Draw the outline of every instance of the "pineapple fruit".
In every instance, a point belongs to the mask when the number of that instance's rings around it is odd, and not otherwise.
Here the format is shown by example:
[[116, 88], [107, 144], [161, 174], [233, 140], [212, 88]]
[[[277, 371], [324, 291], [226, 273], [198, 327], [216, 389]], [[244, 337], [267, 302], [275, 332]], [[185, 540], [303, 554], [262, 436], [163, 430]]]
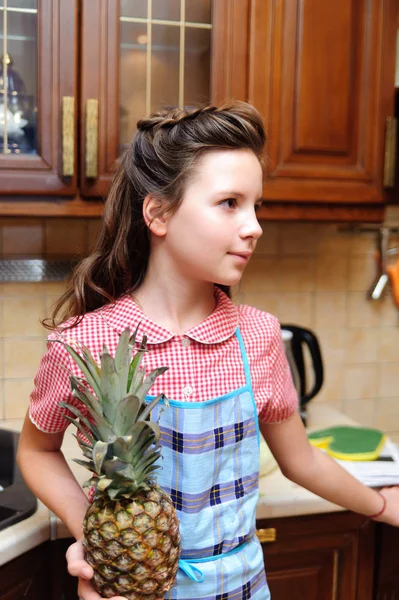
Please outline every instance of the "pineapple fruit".
[[167, 400], [162, 394], [147, 404], [145, 398], [156, 377], [163, 373], [168, 367], [157, 368], [145, 378], [140, 364], [146, 348], [146, 337], [142, 340], [140, 348], [133, 356], [137, 331], [131, 336], [127, 328], [121, 335], [114, 359], [105, 346], [100, 357], [101, 365], [97, 364], [87, 347], [78, 344], [78, 351], [66, 342], [59, 339], [82, 371], [84, 379], [70, 374], [72, 393], [87, 408], [90, 418], [86, 418], [78, 408], [65, 402], [60, 404], [71, 411], [75, 417], [65, 416], [85, 435], [85, 441], [76, 437], [86, 460], [74, 459], [94, 474], [83, 486], [94, 486], [94, 500], [87, 510], [83, 524], [85, 557], [94, 570], [93, 586], [102, 597], [123, 596], [129, 600], [155, 600], [162, 597], [173, 585], [177, 572], [180, 554], [179, 521], [170, 497], [157, 485], [154, 473], [159, 467], [158, 461], [161, 455], [159, 425], [149, 420], [151, 411], [162, 398], [167, 405]]

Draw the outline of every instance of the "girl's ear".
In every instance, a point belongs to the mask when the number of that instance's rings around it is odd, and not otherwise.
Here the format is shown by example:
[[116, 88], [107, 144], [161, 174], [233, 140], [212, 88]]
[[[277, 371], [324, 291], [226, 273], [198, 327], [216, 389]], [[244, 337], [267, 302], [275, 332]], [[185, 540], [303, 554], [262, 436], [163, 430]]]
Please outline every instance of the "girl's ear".
[[166, 233], [167, 218], [161, 200], [151, 195], [147, 195], [143, 202], [143, 218], [150, 232], [157, 236], [164, 236]]

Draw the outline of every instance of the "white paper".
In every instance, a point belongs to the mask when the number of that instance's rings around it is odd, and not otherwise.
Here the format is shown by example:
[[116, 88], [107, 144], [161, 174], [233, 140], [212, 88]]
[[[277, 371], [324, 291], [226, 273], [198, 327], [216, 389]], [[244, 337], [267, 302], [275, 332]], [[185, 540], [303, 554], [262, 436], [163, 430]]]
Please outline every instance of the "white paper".
[[335, 459], [339, 464], [356, 478], [369, 487], [379, 487], [399, 484], [399, 452], [398, 448], [391, 440], [387, 439], [378, 459], [371, 461], [354, 461]]

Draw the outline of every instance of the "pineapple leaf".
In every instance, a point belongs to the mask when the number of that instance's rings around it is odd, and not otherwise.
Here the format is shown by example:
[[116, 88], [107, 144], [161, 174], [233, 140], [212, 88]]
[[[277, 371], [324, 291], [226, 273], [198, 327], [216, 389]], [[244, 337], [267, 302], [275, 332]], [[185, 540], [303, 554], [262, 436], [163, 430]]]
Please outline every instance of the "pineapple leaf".
[[165, 394], [160, 394], [149, 403], [140, 414], [138, 421], [143, 421], [147, 419], [147, 416], [149, 416], [153, 408], [162, 400], [166, 399], [167, 398], [163, 395]]
[[120, 494], [120, 489], [116, 488], [108, 488], [107, 491], [107, 493], [110, 499], [113, 500], [114, 500], [117, 495]]
[[89, 450], [92, 451], [93, 447], [90, 443], [87, 443], [80, 439], [76, 434], [72, 434], [75, 438], [82, 450], [84, 448]]
[[115, 368], [115, 364], [114, 360], [108, 352], [104, 352], [101, 356], [101, 386], [103, 398], [103, 405], [104, 415], [110, 423], [114, 423], [115, 415], [118, 409], [118, 404], [122, 396], [120, 388], [119, 378]]
[[70, 381], [73, 394], [76, 397], [86, 406], [91, 408], [94, 411], [100, 416], [103, 416], [103, 412], [101, 407], [101, 403], [97, 399], [84, 384], [84, 382], [72, 374], [70, 376]]
[[95, 466], [95, 471], [99, 476], [102, 472], [102, 467], [107, 454], [109, 448], [109, 444], [100, 440], [95, 444], [92, 455], [93, 459], [93, 462]]
[[116, 456], [122, 460], [131, 462], [132, 436], [125, 436], [123, 437], [118, 437], [113, 443], [113, 447], [112, 452], [114, 456]]
[[121, 393], [123, 394], [127, 393], [127, 387], [129, 371], [131, 351], [129, 346], [130, 332], [129, 327], [122, 332], [120, 337], [119, 342], [116, 349], [115, 358], [115, 368], [119, 376], [120, 385]]
[[109, 487], [113, 482], [113, 480], [105, 477], [101, 478], [97, 478], [96, 488], [101, 491], [103, 491]]
[[160, 448], [152, 452], [146, 453], [134, 466], [136, 472], [143, 473], [142, 477], [146, 477], [146, 469], [160, 458]]
[[96, 426], [89, 421], [78, 408], [66, 402], [63, 401], [58, 404], [62, 407], [67, 409], [75, 415], [88, 429], [93, 435], [97, 440], [101, 437], [99, 431]]
[[143, 356], [143, 352], [140, 348], [135, 355], [130, 364], [129, 371], [127, 386], [127, 391], [130, 393], [135, 394], [136, 389], [140, 386], [143, 380], [144, 376], [144, 372], [140, 370], [140, 367]]
[[158, 376], [162, 374], [169, 369], [167, 367], [159, 367], [150, 372], [148, 376], [145, 379], [136, 392], [136, 396], [144, 398]]
[[65, 348], [78, 366], [86, 378], [87, 382], [94, 391], [94, 392], [99, 399], [101, 398], [101, 389], [98, 385], [97, 378], [93, 377], [90, 369], [88, 365], [84, 359], [70, 345], [62, 340], [57, 339], [53, 341], [58, 342], [63, 344]]
[[80, 465], [85, 467], [86, 468], [91, 472], [93, 472], [95, 467], [93, 462], [91, 461], [86, 461], [79, 459], [71, 459], [75, 462]]
[[71, 417], [67, 415], [64, 415], [64, 418], [77, 427], [85, 437], [87, 439], [94, 445], [96, 441], [87, 431], [76, 419]]
[[136, 396], [128, 395], [120, 401], [118, 408], [115, 415], [113, 426], [116, 436], [121, 437], [127, 434], [132, 423], [135, 423], [138, 419], [137, 417], [141, 407], [140, 399]]

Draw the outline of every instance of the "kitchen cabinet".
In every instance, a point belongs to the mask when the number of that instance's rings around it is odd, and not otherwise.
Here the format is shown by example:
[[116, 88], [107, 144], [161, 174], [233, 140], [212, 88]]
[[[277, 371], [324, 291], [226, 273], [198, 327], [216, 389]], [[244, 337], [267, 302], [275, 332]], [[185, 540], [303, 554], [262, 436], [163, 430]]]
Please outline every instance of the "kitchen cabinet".
[[[50, 558], [50, 542], [46, 542], [36, 548], [0, 567], [0, 596], [1, 600], [51, 600], [51, 571], [49, 570]], [[63, 597], [59, 595], [57, 600]]]
[[0, 4], [0, 31], [2, 35], [2, 48], [0, 55], [0, 187], [1, 195], [30, 195], [73, 196], [77, 193], [76, 159], [77, 103], [78, 9], [77, 0], [2, 0]]
[[263, 548], [267, 578], [273, 600], [327, 600], [369, 600], [373, 599], [374, 553], [374, 536], [375, 524], [361, 516], [347, 512], [263, 520], [257, 523], [258, 533]]
[[265, 202], [258, 215], [262, 219], [382, 221], [393, 156], [386, 151], [386, 139], [391, 140], [388, 117], [393, 116], [397, 13], [397, 0], [273, 0], [65, 0], [0, 0], [0, 14], [13, 63], [8, 66], [25, 80], [26, 93], [18, 87], [15, 97], [3, 87], [0, 111], [5, 102], [15, 115], [13, 101], [22, 103], [19, 118], [29, 122], [23, 128], [31, 130], [33, 140], [29, 152], [24, 144], [12, 148], [4, 138], [0, 150], [0, 215], [28, 216], [100, 216], [115, 163], [129, 141], [139, 117], [162, 105], [220, 102], [232, 97], [250, 101], [263, 113], [268, 135], [267, 175], [264, 188]]
[[248, 97], [264, 114], [268, 136], [268, 153], [267, 176], [264, 188], [265, 203], [260, 214], [265, 217], [379, 221], [382, 216], [390, 174], [392, 155], [385, 155], [392, 137], [389, 119], [394, 113], [396, 40], [398, 3], [394, 0], [338, 0], [334, 3], [317, 0], [252, 0], [249, 40]]
[[[231, 0], [151, 0], [26, 0], [0, 0], [0, 24], [7, 51], [2, 61], [0, 108], [0, 196], [0, 216], [99, 216], [102, 212], [102, 198], [106, 195], [115, 163], [128, 143], [139, 117], [163, 105], [189, 105], [200, 102], [220, 101], [228, 97], [243, 97], [245, 92], [247, 49], [248, 2]], [[31, 132], [31, 144], [26, 144], [27, 130]]]

